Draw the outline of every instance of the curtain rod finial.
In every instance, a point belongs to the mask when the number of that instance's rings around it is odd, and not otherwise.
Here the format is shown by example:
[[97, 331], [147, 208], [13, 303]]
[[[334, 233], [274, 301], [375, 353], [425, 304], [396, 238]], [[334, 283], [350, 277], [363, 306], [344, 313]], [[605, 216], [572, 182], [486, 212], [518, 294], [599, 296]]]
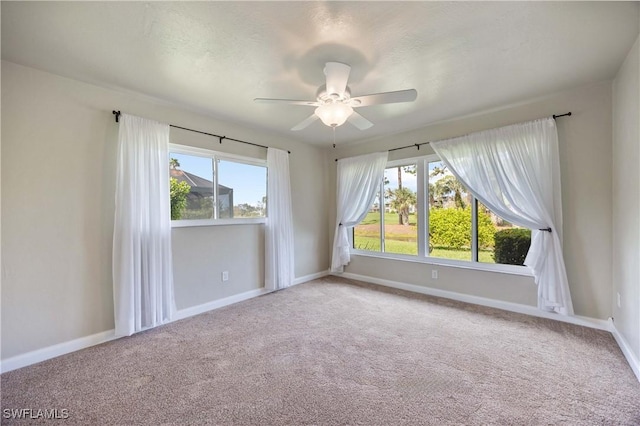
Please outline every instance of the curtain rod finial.
[[121, 114], [121, 112], [119, 111], [113, 110], [112, 113], [113, 114], [115, 115], [115, 120], [117, 124], [119, 122], [119, 118]]
[[569, 112], [568, 113], [556, 115], [552, 115], [552, 117], [554, 120], [560, 117], [569, 116], [573, 115], [571, 114], [573, 113]]

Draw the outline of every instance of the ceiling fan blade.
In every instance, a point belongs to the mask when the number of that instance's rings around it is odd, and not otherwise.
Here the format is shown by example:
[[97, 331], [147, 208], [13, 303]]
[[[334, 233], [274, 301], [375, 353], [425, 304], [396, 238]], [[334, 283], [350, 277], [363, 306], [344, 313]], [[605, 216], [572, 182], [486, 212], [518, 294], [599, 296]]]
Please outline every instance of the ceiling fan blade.
[[317, 120], [319, 118], [314, 114], [313, 114], [307, 118], [292, 128], [291, 127], [291, 131], [298, 131], [303, 129], [307, 127]]
[[326, 76], [326, 90], [328, 94], [337, 94], [341, 96], [343, 95], [346, 89], [351, 67], [345, 64], [337, 62], [327, 62], [325, 65], [324, 72]]
[[347, 119], [350, 123], [356, 127], [361, 130], [365, 130], [373, 126], [373, 123], [368, 120], [358, 113], [354, 111]]
[[315, 101], [294, 100], [284, 99], [279, 99], [259, 98], [255, 98], [253, 102], [260, 103], [276, 103], [296, 105], [313, 106], [319, 106], [319, 104]]
[[417, 96], [417, 91], [413, 89], [390, 92], [360, 96], [351, 98], [350, 106], [355, 107], [361, 107], [380, 104], [398, 103], [405, 102], [412, 102], [416, 100]]

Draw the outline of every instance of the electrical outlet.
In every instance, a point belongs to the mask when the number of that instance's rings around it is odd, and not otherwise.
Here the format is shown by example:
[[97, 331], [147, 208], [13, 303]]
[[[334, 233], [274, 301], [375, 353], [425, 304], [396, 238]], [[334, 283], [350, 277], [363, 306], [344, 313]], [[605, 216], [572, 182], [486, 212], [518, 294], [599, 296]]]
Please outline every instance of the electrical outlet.
[[432, 270], [432, 279], [438, 279], [438, 270], [434, 270], [436, 269]]
[[619, 292], [617, 292], [617, 307], [620, 308], [621, 308], [621, 296]]
[[229, 280], [229, 272], [227, 271], [223, 271], [222, 273], [222, 277], [221, 277], [223, 282], [225, 282]]

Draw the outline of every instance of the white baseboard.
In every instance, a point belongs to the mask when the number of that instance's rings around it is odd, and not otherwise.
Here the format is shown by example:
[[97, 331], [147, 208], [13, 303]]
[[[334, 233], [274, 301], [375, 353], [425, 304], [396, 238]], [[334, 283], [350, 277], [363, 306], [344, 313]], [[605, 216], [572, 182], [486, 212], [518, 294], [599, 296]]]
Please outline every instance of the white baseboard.
[[565, 316], [554, 313], [542, 311], [533, 306], [526, 305], [481, 297], [422, 286], [389, 280], [363, 275], [344, 272], [346, 273], [334, 273], [333, 275], [366, 282], [378, 285], [400, 289], [417, 293], [450, 299], [468, 303], [490, 307], [513, 312], [560, 321], [601, 330], [610, 331], [610, 326], [608, 321], [579, 316]]
[[50, 359], [63, 355], [116, 339], [114, 330], [106, 331], [83, 337], [29, 352], [9, 358], [0, 362], [0, 371], [3, 373], [41, 362]]
[[190, 317], [216, 309], [250, 299], [271, 292], [263, 288], [258, 289], [252, 290], [235, 295], [205, 303], [200, 305], [182, 309], [177, 311], [171, 322], [176, 321]]
[[292, 285], [295, 285], [310, 281], [327, 276], [330, 274], [330, 270], [325, 270], [327, 271], [322, 271], [317, 273], [311, 274], [296, 278], [293, 280]]
[[637, 356], [633, 352], [629, 344], [625, 337], [620, 333], [615, 325], [614, 321], [611, 318], [609, 321], [610, 326], [610, 330], [612, 334], [638, 380], [640, 383], [640, 361]]
[[[9, 358], [0, 362], [0, 372], [4, 373], [54, 358], [63, 355], [113, 340], [116, 338], [114, 329], [102, 332], [47, 347]], [[215, 309], [253, 298], [269, 292], [263, 288], [260, 288], [211, 302], [177, 311], [170, 322], [177, 321]]]

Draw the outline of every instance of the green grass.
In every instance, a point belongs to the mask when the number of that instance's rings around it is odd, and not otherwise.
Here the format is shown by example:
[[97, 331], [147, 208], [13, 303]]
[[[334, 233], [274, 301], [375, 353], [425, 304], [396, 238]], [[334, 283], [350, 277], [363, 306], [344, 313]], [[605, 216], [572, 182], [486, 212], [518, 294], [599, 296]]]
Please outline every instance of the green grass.
[[[417, 243], [413, 242], [394, 240], [387, 237], [385, 240], [385, 252], [390, 253], [398, 254], [417, 255]], [[471, 261], [471, 254], [469, 250], [461, 249], [452, 249], [440, 247], [435, 247], [430, 254], [431, 257], [459, 260]], [[380, 237], [355, 235], [355, 242], [354, 244], [357, 249], [371, 251], [380, 251]], [[479, 253], [479, 262], [486, 263], [495, 263], [492, 256], [493, 252], [481, 250]]]
[[[379, 212], [369, 212], [365, 218], [359, 225], [363, 225], [380, 224], [380, 216]], [[385, 224], [399, 224], [399, 219], [397, 213], [384, 213], [384, 220]], [[415, 226], [417, 221], [416, 214], [409, 214], [409, 226]]]
[[[397, 254], [417, 255], [418, 248], [417, 237], [416, 215], [412, 213], [409, 217], [409, 225], [404, 228], [404, 232], [400, 233], [385, 232], [385, 252]], [[354, 237], [355, 239], [354, 244], [357, 249], [371, 251], [380, 251], [380, 236], [379, 228], [372, 230], [366, 230], [356, 227]], [[470, 261], [472, 256], [469, 249], [456, 249], [444, 247], [435, 247], [430, 254], [431, 257], [449, 259]], [[379, 213], [373, 212], [369, 212], [360, 225], [378, 225], [380, 217]], [[493, 256], [493, 251], [484, 250], [480, 250], [478, 254], [480, 263], [495, 263]], [[385, 221], [385, 225], [394, 225], [398, 224], [398, 213], [385, 213], [384, 217]]]

